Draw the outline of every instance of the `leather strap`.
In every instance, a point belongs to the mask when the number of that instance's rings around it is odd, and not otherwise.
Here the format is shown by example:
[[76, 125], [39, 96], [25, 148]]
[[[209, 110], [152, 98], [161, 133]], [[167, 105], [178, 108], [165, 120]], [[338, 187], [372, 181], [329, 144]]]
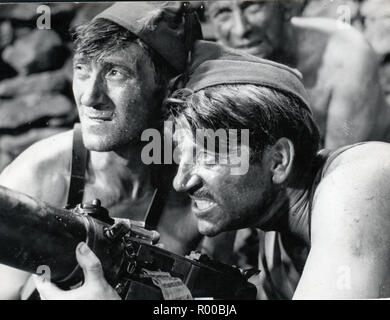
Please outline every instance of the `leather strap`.
[[190, 291], [180, 278], [171, 276], [171, 274], [167, 272], [159, 271], [151, 271], [143, 268], [142, 271], [145, 277], [149, 277], [152, 280], [153, 284], [160, 288], [163, 296], [164, 300], [193, 300], [193, 298]]
[[82, 202], [84, 193], [85, 177], [86, 166], [87, 166], [88, 151], [85, 147], [82, 139], [81, 126], [79, 122], [74, 125], [73, 134], [72, 161], [71, 166], [71, 175], [69, 191], [68, 193], [67, 208], [73, 208], [78, 204]]
[[167, 195], [167, 192], [166, 192], [160, 188], [156, 188], [152, 199], [146, 214], [145, 217], [145, 228], [149, 230], [156, 230], [164, 208]]
[[[88, 152], [83, 143], [82, 138], [80, 122], [74, 125], [73, 133], [72, 156], [71, 171], [70, 188], [69, 188], [67, 204], [66, 208], [73, 208], [78, 204], [82, 202], [84, 191], [85, 177], [85, 173], [87, 161]], [[27, 283], [23, 288], [21, 292], [21, 296], [22, 300], [39, 300], [40, 298], [39, 294], [34, 285], [30, 277], [29, 281]]]
[[155, 190], [152, 199], [144, 217], [145, 224], [145, 228], [149, 230], [157, 230], [158, 225], [167, 201], [170, 191], [170, 187], [169, 187], [172, 183], [174, 176], [176, 172], [175, 167], [167, 165], [155, 165], [153, 168], [153, 185], [155, 186]]

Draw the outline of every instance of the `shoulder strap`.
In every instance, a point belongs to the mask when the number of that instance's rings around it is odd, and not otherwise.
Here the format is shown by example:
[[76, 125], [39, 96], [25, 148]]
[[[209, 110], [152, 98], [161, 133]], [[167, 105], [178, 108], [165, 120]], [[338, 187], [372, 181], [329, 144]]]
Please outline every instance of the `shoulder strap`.
[[171, 167], [167, 165], [164, 166], [166, 167], [156, 166], [153, 171], [153, 183], [156, 187], [152, 199], [145, 215], [145, 228], [151, 230], [157, 230], [157, 228], [169, 195], [171, 182], [173, 178], [172, 174], [173, 172]]
[[164, 208], [167, 195], [167, 192], [164, 191], [159, 188], [156, 188], [148, 209], [145, 216], [145, 228], [151, 230], [156, 230]]
[[[72, 158], [71, 169], [70, 187], [68, 193], [67, 208], [73, 208], [78, 204], [82, 202], [84, 192], [85, 172], [87, 162], [88, 150], [84, 146], [82, 139], [81, 128], [80, 123], [75, 123], [73, 131]], [[22, 289], [21, 294], [21, 300], [39, 300], [40, 298], [39, 294], [32, 282], [31, 277]]]
[[73, 134], [72, 160], [71, 167], [71, 173], [70, 184], [67, 203], [67, 208], [73, 208], [78, 204], [82, 202], [84, 193], [85, 175], [86, 168], [87, 164], [88, 151], [85, 147], [83, 143], [80, 123], [77, 123], [74, 125]]

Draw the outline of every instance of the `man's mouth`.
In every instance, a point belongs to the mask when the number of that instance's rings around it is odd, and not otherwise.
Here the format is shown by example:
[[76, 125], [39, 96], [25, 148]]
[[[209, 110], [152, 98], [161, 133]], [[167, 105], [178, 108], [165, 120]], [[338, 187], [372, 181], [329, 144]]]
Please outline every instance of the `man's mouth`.
[[245, 42], [240, 44], [238, 44], [234, 47], [237, 49], [248, 49], [259, 46], [263, 41], [264, 40], [259, 39], [257, 40], [253, 40], [249, 42]]
[[92, 120], [99, 121], [108, 121], [112, 120], [113, 116], [113, 111], [111, 110], [97, 110], [91, 109], [93, 110], [84, 110], [84, 116]]
[[199, 199], [193, 198], [193, 209], [196, 216], [204, 215], [216, 206], [217, 206], [217, 203], [208, 199]]

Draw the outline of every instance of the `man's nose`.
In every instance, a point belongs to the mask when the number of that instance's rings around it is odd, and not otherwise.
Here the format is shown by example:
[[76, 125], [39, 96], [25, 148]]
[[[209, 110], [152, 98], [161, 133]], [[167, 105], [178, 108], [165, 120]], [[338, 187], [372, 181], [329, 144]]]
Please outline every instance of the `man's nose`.
[[173, 185], [174, 189], [178, 192], [185, 192], [195, 187], [201, 183], [201, 181], [198, 175], [192, 173], [191, 165], [187, 164], [180, 164], [177, 172], [175, 177], [173, 181]]
[[245, 16], [241, 11], [237, 10], [236, 9], [233, 13], [233, 23], [231, 31], [234, 36], [238, 38], [243, 38], [247, 37], [250, 31], [250, 26]]
[[104, 101], [104, 86], [103, 79], [97, 74], [94, 75], [89, 77], [89, 78], [84, 84], [85, 86], [81, 96], [81, 100], [80, 101], [83, 106], [89, 107], [93, 107], [97, 105], [102, 104]]

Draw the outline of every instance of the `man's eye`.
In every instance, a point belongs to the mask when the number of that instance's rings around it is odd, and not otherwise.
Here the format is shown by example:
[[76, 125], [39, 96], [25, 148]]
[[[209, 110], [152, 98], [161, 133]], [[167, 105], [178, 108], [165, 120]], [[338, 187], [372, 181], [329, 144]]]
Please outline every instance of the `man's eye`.
[[203, 164], [206, 165], [214, 165], [217, 163], [218, 159], [217, 153], [208, 151], [202, 150], [204, 151], [198, 151], [198, 161]]
[[220, 21], [225, 21], [229, 19], [231, 15], [232, 12], [230, 8], [220, 8], [214, 12], [213, 17], [219, 20]]
[[265, 2], [260, 1], [256, 3], [251, 3], [246, 6], [245, 8], [245, 12], [250, 14], [254, 14], [260, 12], [263, 8], [265, 4]]
[[118, 80], [121, 80], [126, 78], [126, 73], [123, 71], [117, 68], [113, 68], [109, 70], [106, 75], [109, 79], [110, 78]]
[[89, 69], [86, 65], [82, 64], [75, 64], [73, 68], [74, 70], [75, 75], [80, 78], [84, 78], [87, 77], [89, 73]]

